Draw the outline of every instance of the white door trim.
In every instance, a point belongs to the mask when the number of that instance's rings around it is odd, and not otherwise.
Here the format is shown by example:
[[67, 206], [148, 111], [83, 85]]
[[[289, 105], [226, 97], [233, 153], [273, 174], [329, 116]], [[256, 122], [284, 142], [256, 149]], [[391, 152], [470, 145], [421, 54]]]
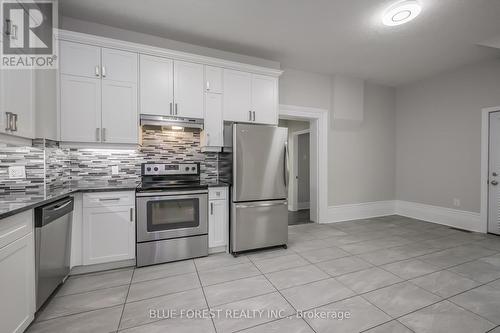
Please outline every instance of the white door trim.
[[[298, 172], [298, 136], [304, 134], [310, 133], [310, 129], [306, 129], [292, 133], [292, 140], [291, 145], [288, 150], [293, 151], [293, 160], [291, 164], [290, 172], [289, 193], [289, 210], [296, 211], [300, 209], [305, 209], [300, 207], [299, 208], [298, 197], [298, 182], [295, 177]], [[310, 161], [310, 168], [311, 166], [311, 158]], [[310, 143], [310, 150], [311, 148], [311, 141]], [[307, 208], [311, 207], [309, 205]]]
[[488, 186], [489, 152], [489, 119], [490, 113], [500, 111], [500, 106], [487, 108], [482, 109], [481, 136], [481, 202], [480, 215], [481, 227], [480, 231], [486, 233], [488, 229]]
[[310, 136], [311, 148], [310, 152], [311, 168], [311, 190], [310, 194], [311, 210], [310, 217], [312, 221], [322, 223], [328, 223], [328, 137], [329, 111], [325, 109], [288, 105], [280, 105], [279, 116], [284, 119], [299, 120], [310, 120]]

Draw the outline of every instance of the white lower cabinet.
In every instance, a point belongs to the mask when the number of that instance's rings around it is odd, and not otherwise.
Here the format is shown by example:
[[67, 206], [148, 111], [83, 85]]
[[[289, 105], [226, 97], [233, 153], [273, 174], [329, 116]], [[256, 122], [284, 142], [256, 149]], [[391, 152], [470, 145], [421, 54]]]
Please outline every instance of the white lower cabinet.
[[134, 192], [106, 192], [104, 193], [94, 193], [84, 194], [83, 203], [82, 239], [83, 255], [83, 265], [87, 265], [98, 264], [131, 259], [135, 259], [135, 217]]
[[[34, 237], [32, 219], [32, 211], [28, 211], [13, 216], [0, 221], [0, 239], [12, 240], [6, 245], [0, 247], [0, 332], [11, 333], [23, 332], [28, 326], [34, 318], [35, 308], [35, 268], [34, 245]], [[15, 234], [16, 240], [11, 238]]]
[[222, 187], [220, 188], [209, 188], [209, 217], [208, 221], [209, 225], [209, 230], [208, 234], [209, 238], [209, 247], [213, 252], [217, 252], [217, 250], [224, 251], [224, 247], [228, 246], [228, 213], [227, 188]]

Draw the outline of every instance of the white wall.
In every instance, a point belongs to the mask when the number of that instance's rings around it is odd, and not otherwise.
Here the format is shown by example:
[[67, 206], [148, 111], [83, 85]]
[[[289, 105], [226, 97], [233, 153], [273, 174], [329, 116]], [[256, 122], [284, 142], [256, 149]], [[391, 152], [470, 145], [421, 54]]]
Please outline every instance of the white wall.
[[[397, 162], [396, 193], [397, 199], [401, 200], [476, 212], [480, 211], [480, 150], [481, 128], [481, 108], [500, 105], [500, 60], [496, 60], [468, 66], [409, 85], [398, 88], [396, 96], [397, 110]], [[453, 198], [459, 199], [461, 203], [460, 207], [453, 206]]]

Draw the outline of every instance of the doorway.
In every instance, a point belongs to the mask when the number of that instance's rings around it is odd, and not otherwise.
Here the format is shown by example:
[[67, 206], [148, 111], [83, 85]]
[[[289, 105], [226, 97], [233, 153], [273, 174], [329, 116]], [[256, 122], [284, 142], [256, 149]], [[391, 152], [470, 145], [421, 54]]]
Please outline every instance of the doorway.
[[499, 184], [500, 178], [500, 111], [489, 113], [489, 146], [488, 185], [488, 232], [495, 234], [500, 235], [500, 188]]
[[288, 217], [289, 225], [312, 223], [311, 217], [310, 204], [311, 183], [310, 178], [310, 167], [311, 163], [310, 158], [311, 145], [310, 136], [310, 125], [309, 121], [280, 119], [278, 126], [288, 128], [288, 155], [289, 175], [288, 198]]

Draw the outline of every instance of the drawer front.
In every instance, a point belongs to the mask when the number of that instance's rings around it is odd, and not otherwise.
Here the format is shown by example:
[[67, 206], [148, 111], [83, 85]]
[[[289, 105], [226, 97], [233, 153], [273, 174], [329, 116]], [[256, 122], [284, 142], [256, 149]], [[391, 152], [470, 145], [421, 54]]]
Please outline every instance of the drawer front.
[[24, 212], [8, 217], [4, 219], [0, 220], [0, 248], [1, 248], [17, 240], [30, 233], [33, 229], [33, 210], [29, 210]]
[[213, 188], [209, 188], [209, 200], [226, 199], [227, 197], [227, 188], [225, 187], [215, 187]]
[[83, 207], [88, 208], [97, 207], [122, 206], [126, 205], [131, 206], [129, 205], [135, 206], [135, 192], [131, 191], [121, 191], [119, 192], [106, 192], [88, 193], [84, 193], [83, 198]]

